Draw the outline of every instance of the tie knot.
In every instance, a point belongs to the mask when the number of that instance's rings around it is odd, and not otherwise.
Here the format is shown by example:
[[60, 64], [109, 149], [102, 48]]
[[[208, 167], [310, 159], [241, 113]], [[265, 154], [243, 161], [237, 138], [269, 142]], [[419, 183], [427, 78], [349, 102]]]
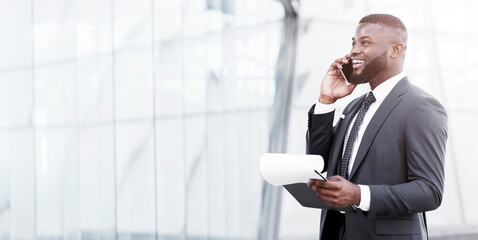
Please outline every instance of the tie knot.
[[365, 99], [363, 105], [366, 106], [370, 106], [374, 101], [375, 103], [376, 99], [373, 94], [371, 90], [368, 95]]

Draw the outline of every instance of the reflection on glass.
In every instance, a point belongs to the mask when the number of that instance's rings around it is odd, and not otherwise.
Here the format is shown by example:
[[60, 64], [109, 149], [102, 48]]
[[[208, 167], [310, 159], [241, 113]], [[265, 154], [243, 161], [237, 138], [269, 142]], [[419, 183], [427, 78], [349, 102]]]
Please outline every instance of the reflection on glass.
[[143, 123], [126, 123], [117, 125], [115, 131], [116, 142], [115, 140], [116, 171], [115, 176], [116, 180], [117, 224], [117, 231], [121, 239], [135, 239], [136, 233], [139, 236], [144, 236], [148, 239], [153, 239], [156, 231], [155, 221], [156, 212], [155, 205], [155, 174], [154, 151], [154, 131], [153, 124], [149, 122]]

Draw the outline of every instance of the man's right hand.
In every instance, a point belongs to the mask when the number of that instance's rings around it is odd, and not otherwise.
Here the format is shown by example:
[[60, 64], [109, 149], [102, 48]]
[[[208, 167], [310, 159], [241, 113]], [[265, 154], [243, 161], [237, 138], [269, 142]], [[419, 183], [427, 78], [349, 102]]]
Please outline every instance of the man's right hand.
[[343, 58], [341, 58], [334, 61], [329, 68], [322, 82], [321, 87], [321, 91], [319, 99], [319, 102], [325, 104], [332, 104], [337, 100], [346, 96], [352, 93], [356, 86], [356, 84], [347, 84], [347, 82], [341, 71], [342, 65], [347, 63], [352, 60], [345, 60], [350, 58], [350, 54], [348, 54]]

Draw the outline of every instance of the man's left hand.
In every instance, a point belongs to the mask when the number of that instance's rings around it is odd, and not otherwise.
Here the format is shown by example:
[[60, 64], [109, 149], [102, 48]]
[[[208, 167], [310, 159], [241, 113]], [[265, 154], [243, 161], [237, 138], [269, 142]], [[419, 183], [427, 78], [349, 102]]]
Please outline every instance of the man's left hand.
[[343, 208], [353, 204], [358, 206], [360, 203], [360, 187], [339, 176], [332, 176], [326, 181], [321, 180], [317, 179], [309, 179], [308, 186], [317, 192], [317, 196], [320, 198], [328, 205], [335, 208]]

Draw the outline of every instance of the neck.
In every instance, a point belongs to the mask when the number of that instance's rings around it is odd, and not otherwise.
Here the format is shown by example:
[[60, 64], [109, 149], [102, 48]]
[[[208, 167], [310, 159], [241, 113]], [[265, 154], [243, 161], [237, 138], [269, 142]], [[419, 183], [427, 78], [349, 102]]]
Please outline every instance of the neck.
[[391, 71], [385, 71], [375, 76], [369, 83], [371, 90], [373, 90], [382, 83], [394, 76], [402, 72], [402, 69], [397, 69], [399, 70]]

